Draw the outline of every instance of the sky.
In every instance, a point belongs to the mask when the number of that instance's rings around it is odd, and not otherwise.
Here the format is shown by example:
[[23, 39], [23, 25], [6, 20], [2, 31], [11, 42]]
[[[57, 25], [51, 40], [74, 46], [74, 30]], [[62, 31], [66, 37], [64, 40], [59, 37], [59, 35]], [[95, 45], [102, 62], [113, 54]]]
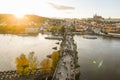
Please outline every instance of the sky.
[[26, 14], [33, 14], [47, 17], [51, 17], [66, 18], [89, 18], [93, 17], [94, 13], [95, 14], [102, 16], [106, 18], [112, 17], [113, 18], [120, 18], [120, 0], [0, 0], [0, 13], [6, 13], [13, 14], [19, 17], [21, 17]]

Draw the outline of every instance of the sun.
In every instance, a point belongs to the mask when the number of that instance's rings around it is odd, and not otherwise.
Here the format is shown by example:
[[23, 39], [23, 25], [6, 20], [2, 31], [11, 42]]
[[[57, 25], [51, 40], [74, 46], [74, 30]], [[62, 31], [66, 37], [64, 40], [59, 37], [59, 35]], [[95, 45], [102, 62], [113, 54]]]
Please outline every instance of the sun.
[[13, 14], [18, 18], [20, 19], [25, 17], [23, 16], [26, 14], [18, 13]]

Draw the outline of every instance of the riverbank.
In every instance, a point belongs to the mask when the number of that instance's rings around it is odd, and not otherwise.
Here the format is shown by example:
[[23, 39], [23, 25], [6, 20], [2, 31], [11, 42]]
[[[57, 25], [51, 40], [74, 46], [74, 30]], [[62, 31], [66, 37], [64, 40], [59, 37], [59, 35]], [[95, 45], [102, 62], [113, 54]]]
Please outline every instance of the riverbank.
[[105, 34], [103, 33], [89, 33], [77, 32], [71, 32], [75, 35], [95, 35], [107, 37], [114, 38], [116, 38], [120, 39], [120, 34], [112, 33]]
[[5, 35], [11, 35], [24, 36], [36, 36], [40, 34], [38, 33], [34, 34], [30, 34], [26, 33], [17, 34], [5, 33], [0, 33], [2, 36], [2, 34]]
[[110, 33], [106, 34], [103, 33], [99, 34], [99, 35], [107, 37], [119, 38], [120, 40], [120, 34]]

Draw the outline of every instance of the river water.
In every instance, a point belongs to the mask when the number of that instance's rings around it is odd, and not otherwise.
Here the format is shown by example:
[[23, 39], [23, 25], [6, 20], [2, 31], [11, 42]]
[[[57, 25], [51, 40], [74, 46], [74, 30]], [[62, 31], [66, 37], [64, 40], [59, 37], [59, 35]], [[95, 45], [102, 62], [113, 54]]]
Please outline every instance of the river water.
[[51, 53], [56, 50], [54, 50], [51, 48], [58, 46], [59, 49], [59, 47], [60, 46], [55, 43], [59, 41], [55, 40], [48, 40], [43, 37], [47, 36], [48, 35], [43, 35], [39, 34], [38, 36], [21, 36], [13, 35], [7, 34], [9, 35], [4, 35], [0, 34], [0, 71], [13, 70], [15, 70], [15, 61], [16, 57], [19, 57], [23, 52], [27, 57], [29, 53], [30, 52], [34, 51], [35, 53], [35, 55], [38, 59], [39, 64], [45, 57], [46, 59], [46, 55], [52, 54]]
[[[75, 36], [74, 38], [77, 45], [78, 54], [80, 67], [81, 73], [80, 79], [83, 80], [120, 80], [120, 39], [110, 38], [108, 38], [97, 36], [97, 39], [86, 39], [82, 37], [84, 36]], [[57, 46], [59, 49], [59, 45], [55, 44], [55, 43], [60, 41], [55, 40], [48, 40], [43, 38], [48, 35], [43, 35], [39, 34], [38, 36], [21, 36], [6, 34], [7, 35], [0, 34], [0, 71], [13, 70], [15, 70], [15, 58], [19, 56], [20, 56], [21, 53], [28, 55], [29, 52], [33, 51], [35, 52], [35, 56], [37, 56], [38, 60], [38, 62], [42, 61], [42, 60], [47, 57], [45, 56], [55, 51], [51, 48]]]
[[77, 49], [79, 53], [78, 52], [79, 59], [79, 63], [81, 67], [80, 66], [81, 73], [81, 77], [80, 75], [81, 80], [120, 80], [120, 39], [111, 38], [99, 37], [97, 38], [99, 39], [85, 39], [81, 36], [75, 36], [74, 39], [75, 37], [75, 41], [77, 44], [78, 49], [77, 47]]

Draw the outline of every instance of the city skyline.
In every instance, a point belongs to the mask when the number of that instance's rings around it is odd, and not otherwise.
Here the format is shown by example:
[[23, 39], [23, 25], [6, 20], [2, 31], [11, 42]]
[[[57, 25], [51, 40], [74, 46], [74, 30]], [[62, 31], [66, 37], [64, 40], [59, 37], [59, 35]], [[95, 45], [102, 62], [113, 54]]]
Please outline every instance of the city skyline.
[[120, 18], [120, 13], [119, 9], [120, 5], [120, 1], [118, 0], [108, 0], [110, 1], [106, 0], [99, 0], [101, 1], [95, 0], [90, 0], [92, 1], [84, 0], [59, 0], [61, 1], [55, 0], [23, 0], [25, 1], [17, 0], [0, 0], [0, 6], [1, 4], [0, 10], [0, 14], [5, 13], [9, 14], [13, 14], [19, 17], [21, 17], [26, 14], [33, 14], [41, 16], [49, 17], [66, 18], [86, 18], [91, 17], [95, 14], [97, 14], [106, 18], [112, 17], [113, 18]]

